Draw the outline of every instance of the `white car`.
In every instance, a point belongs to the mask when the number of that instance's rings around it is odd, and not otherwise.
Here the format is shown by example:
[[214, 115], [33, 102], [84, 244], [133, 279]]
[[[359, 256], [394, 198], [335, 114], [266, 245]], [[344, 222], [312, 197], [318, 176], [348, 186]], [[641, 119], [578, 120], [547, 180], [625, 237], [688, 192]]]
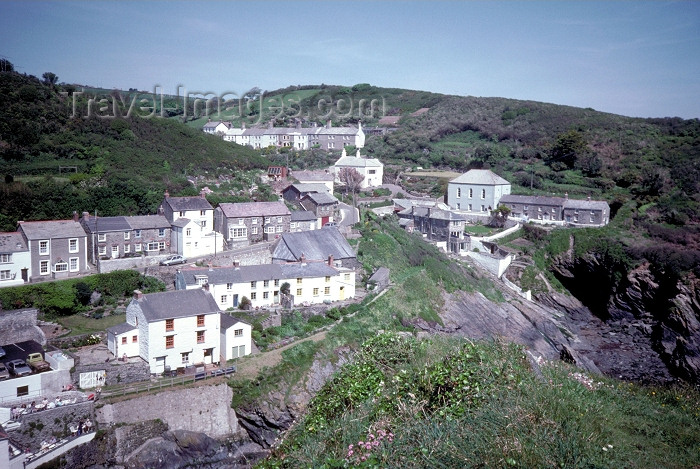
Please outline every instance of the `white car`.
[[181, 264], [183, 264], [187, 262], [186, 258], [180, 255], [174, 255], [160, 261], [160, 265], [167, 266]]

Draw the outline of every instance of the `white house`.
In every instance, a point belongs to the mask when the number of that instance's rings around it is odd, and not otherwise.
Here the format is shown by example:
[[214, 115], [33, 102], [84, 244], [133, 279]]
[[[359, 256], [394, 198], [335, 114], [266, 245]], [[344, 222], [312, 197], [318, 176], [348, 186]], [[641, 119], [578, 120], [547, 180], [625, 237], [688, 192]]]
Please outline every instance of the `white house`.
[[190, 197], [170, 197], [167, 191], [161, 206], [163, 214], [172, 226], [170, 251], [188, 257], [194, 257], [212, 254], [223, 251], [223, 236], [214, 231], [214, 210], [205, 197], [203, 191], [200, 196]]
[[315, 304], [345, 300], [355, 297], [355, 271], [351, 269], [335, 266], [331, 257], [328, 262], [319, 262], [257, 265], [236, 267], [192, 269], [181, 270], [176, 275], [176, 289], [200, 289], [206, 285], [221, 309], [225, 309], [238, 307], [243, 297], [249, 298], [253, 307], [270, 307], [281, 303], [280, 289], [285, 282], [290, 284], [290, 294], [294, 296], [294, 304], [304, 303]]
[[362, 157], [358, 149], [355, 157], [348, 156], [344, 148], [340, 157], [333, 166], [333, 172], [335, 176], [335, 181], [340, 182], [340, 173], [342, 169], [347, 168], [356, 169], [364, 178], [361, 185], [362, 189], [379, 186], [383, 183], [383, 165], [378, 159]]
[[0, 287], [21, 285], [31, 277], [31, 256], [26, 242], [20, 232], [6, 232], [0, 234]]
[[252, 344], [251, 340], [252, 332], [252, 326], [245, 322], [232, 316], [223, 311], [220, 315], [221, 328], [220, 329], [220, 348], [221, 352], [220, 363], [250, 354]]
[[511, 193], [511, 184], [503, 178], [488, 170], [473, 169], [452, 180], [448, 183], [447, 198], [448, 205], [454, 209], [470, 212], [489, 212], [497, 207], [500, 200], [503, 196]]
[[228, 130], [232, 127], [232, 123], [228, 121], [212, 121], [210, 120], [203, 126], [203, 130], [205, 133], [223, 135]]
[[[126, 311], [126, 323], [111, 330], [107, 337], [113, 336], [115, 340], [107, 341], [111, 352], [118, 357], [123, 355], [127, 349], [133, 354], [133, 345], [138, 343], [138, 355], [148, 363], [152, 373], [161, 373], [168, 369], [172, 370], [194, 364], [210, 364], [219, 362], [220, 352], [220, 318], [218, 306], [210, 293], [200, 288], [195, 290], [175, 291], [145, 294], [137, 290]], [[127, 338], [126, 349], [118, 349], [125, 334]]]

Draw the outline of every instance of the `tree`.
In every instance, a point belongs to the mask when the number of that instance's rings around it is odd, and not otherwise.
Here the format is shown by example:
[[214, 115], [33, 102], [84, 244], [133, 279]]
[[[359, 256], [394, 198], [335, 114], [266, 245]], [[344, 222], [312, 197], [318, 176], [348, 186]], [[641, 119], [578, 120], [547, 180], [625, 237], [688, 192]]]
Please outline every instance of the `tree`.
[[43, 79], [45, 84], [50, 86], [52, 87], [56, 84], [58, 80], [58, 76], [55, 73], [51, 72], [44, 72], [42, 76]]
[[504, 205], [499, 205], [496, 209], [491, 212], [491, 218], [489, 222], [489, 226], [499, 228], [503, 228], [505, 225], [509, 215], [511, 214], [511, 209]]
[[352, 168], [343, 168], [339, 171], [338, 175], [340, 182], [345, 183], [346, 192], [350, 191], [354, 194], [362, 187], [362, 183], [364, 180], [364, 176], [357, 171], [356, 169]]
[[570, 169], [574, 167], [578, 157], [586, 152], [587, 148], [587, 143], [581, 133], [575, 130], [571, 130], [558, 136], [552, 148], [549, 156], [546, 162], [555, 170]]

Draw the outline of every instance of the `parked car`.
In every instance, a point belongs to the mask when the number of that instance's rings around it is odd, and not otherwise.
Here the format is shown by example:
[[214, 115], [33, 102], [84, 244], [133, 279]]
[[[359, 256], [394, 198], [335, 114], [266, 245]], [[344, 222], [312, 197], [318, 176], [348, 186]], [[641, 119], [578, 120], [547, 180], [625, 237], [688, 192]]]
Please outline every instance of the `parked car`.
[[0, 358], [4, 357], [6, 354], [5, 350], [1, 347], [0, 348]]
[[30, 375], [33, 371], [25, 364], [24, 360], [18, 359], [7, 362], [7, 366], [11, 374], [15, 376], [23, 376]]
[[43, 354], [39, 353], [32, 353], [27, 356], [26, 364], [33, 370], [38, 373], [51, 370], [50, 364], [44, 360]]
[[8, 379], [10, 376], [8, 371], [7, 368], [4, 363], [0, 362], [0, 380]]
[[181, 264], [183, 264], [187, 262], [186, 258], [180, 255], [174, 255], [160, 261], [160, 265], [167, 266]]

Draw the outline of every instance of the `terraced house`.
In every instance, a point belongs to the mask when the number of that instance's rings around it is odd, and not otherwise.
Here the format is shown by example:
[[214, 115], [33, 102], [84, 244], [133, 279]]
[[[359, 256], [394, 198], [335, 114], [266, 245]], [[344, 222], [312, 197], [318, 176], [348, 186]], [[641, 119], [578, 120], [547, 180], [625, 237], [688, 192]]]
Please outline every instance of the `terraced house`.
[[29, 280], [31, 264], [31, 256], [25, 240], [19, 232], [5, 232], [0, 234], [0, 287], [21, 285]]
[[193, 257], [213, 254], [223, 249], [223, 237], [214, 231], [214, 210], [207, 200], [203, 191], [199, 196], [189, 197], [171, 197], [167, 191], [161, 204], [160, 209], [172, 228], [170, 244], [170, 251], [187, 257]]
[[214, 212], [214, 222], [216, 231], [224, 235], [227, 248], [249, 244], [262, 241], [269, 241], [278, 238], [282, 233], [290, 231], [291, 213], [283, 202], [248, 202], [244, 203], [221, 203]]
[[[256, 128], [246, 129], [244, 125], [240, 129], [230, 128], [223, 133], [223, 139], [232, 142], [242, 145], [247, 145], [257, 149], [273, 146], [278, 147], [289, 147], [301, 150], [313, 148], [319, 148], [325, 150], [338, 150], [348, 146], [359, 148], [365, 147], [365, 135], [359, 122], [357, 127], [334, 127], [329, 119], [324, 126], [319, 126], [314, 122], [311, 127], [302, 127], [299, 121], [295, 127], [273, 127], [271, 123], [265, 128]], [[212, 123], [208, 123], [203, 129], [205, 132], [212, 133]]]

